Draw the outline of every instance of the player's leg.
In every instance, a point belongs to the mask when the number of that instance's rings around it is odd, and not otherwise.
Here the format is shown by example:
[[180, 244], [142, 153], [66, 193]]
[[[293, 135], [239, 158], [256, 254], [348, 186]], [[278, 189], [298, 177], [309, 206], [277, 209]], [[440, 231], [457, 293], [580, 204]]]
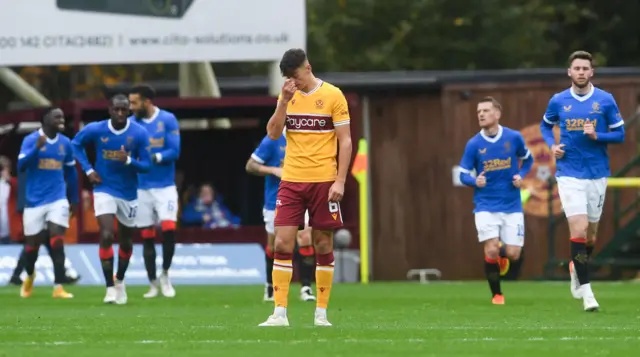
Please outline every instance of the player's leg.
[[117, 293], [115, 288], [114, 275], [114, 258], [113, 245], [115, 234], [115, 217], [117, 210], [117, 205], [114, 197], [105, 193], [97, 192], [94, 195], [94, 209], [99, 228], [100, 235], [99, 252], [103, 274], [105, 278], [106, 294], [103, 301], [111, 304], [116, 302], [116, 297]]
[[[297, 233], [298, 259], [298, 263], [301, 286], [300, 299], [304, 301], [316, 301], [311, 288], [311, 282], [313, 278], [315, 265], [315, 252], [311, 235], [311, 228], [307, 225]], [[304, 221], [308, 222], [308, 218]]]
[[[501, 231], [500, 236], [503, 243], [501, 249], [504, 247], [506, 259], [510, 260], [511, 262], [516, 263], [520, 260], [521, 256], [522, 248], [524, 244], [525, 227], [524, 224], [524, 213], [510, 213], [503, 216]], [[502, 273], [501, 276], [505, 276]]]
[[602, 179], [590, 180], [590, 184], [588, 187], [588, 195], [587, 217], [589, 221], [587, 231], [586, 249], [587, 257], [590, 260], [592, 256], [595, 246], [597, 240], [597, 236], [600, 218], [602, 214], [606, 195], [607, 179], [603, 177]]
[[25, 268], [27, 275], [22, 284], [20, 293], [21, 297], [30, 297], [32, 293], [35, 279], [35, 265], [38, 257], [40, 245], [42, 240], [42, 232], [44, 231], [46, 224], [46, 218], [47, 206], [42, 206], [29, 208], [25, 208], [23, 215], [23, 222], [25, 238]]
[[161, 224], [163, 255], [163, 263], [162, 272], [159, 279], [162, 294], [166, 297], [175, 297], [176, 293], [174, 288], [171, 283], [169, 276], [169, 271], [175, 252], [176, 242], [177, 238], [176, 233], [176, 228], [178, 205], [178, 194], [175, 186], [171, 186], [163, 189], [154, 190], [153, 194], [154, 198], [154, 209]]
[[138, 201], [139, 205], [136, 220], [136, 224], [140, 229], [141, 236], [143, 241], [143, 258], [147, 274], [150, 284], [150, 290], [142, 296], [146, 298], [153, 298], [157, 296], [159, 292], [159, 285], [157, 281], [157, 273], [156, 260], [157, 256], [155, 244], [156, 244], [156, 228], [155, 226], [156, 218], [153, 205], [153, 198], [149, 190], [138, 190]]
[[342, 214], [339, 202], [327, 202], [329, 190], [334, 182], [325, 182], [313, 184], [309, 210], [309, 224], [312, 228], [312, 236], [316, 257], [316, 292], [317, 298], [314, 322], [315, 326], [331, 326], [327, 319], [327, 309], [333, 284], [334, 270], [333, 235], [334, 230], [343, 226]]
[[305, 184], [293, 183], [282, 181], [279, 186], [277, 198], [277, 207], [275, 213], [274, 267], [273, 268], [272, 278], [274, 290], [274, 313], [263, 323], [258, 326], [289, 326], [287, 315], [288, 298], [288, 294], [293, 273], [292, 262], [293, 254], [298, 227], [304, 224], [304, 214], [306, 207], [303, 197]]
[[489, 285], [492, 297], [492, 303], [500, 305], [504, 303], [504, 297], [502, 293], [500, 281], [500, 267], [499, 262], [500, 254], [499, 239], [502, 222], [499, 213], [481, 212], [475, 213], [475, 224], [477, 229], [479, 242], [483, 244], [484, 254], [484, 267], [485, 275]]
[[577, 299], [583, 299], [583, 304], [586, 311], [592, 311], [597, 310], [598, 306], [591, 288], [587, 263], [588, 259], [586, 246], [588, 223], [588, 188], [589, 180], [564, 177], [557, 178], [560, 199], [569, 225], [571, 248], [571, 257], [570, 268], [571, 282], [570, 286], [573, 297]]
[[54, 270], [54, 289], [52, 294], [54, 298], [72, 298], [73, 295], [65, 291], [62, 285], [66, 279], [65, 261], [64, 240], [65, 232], [69, 225], [69, 214], [70, 210], [68, 201], [64, 199], [55, 202], [51, 204], [51, 208], [47, 213], [48, 236], [47, 234], [49, 251], [51, 257]]
[[132, 255], [133, 247], [133, 235], [135, 231], [138, 204], [137, 200], [129, 201], [116, 198], [117, 209], [116, 216], [118, 224], [119, 252], [118, 250], [118, 267], [115, 278], [116, 298], [116, 304], [126, 304], [128, 299], [124, 279]]
[[266, 280], [265, 290], [263, 300], [266, 301], [274, 301], [273, 292], [273, 280], [272, 273], [273, 275], [274, 253], [275, 229], [274, 223], [275, 217], [275, 211], [271, 210], [263, 209], [263, 217], [265, 224], [265, 230], [267, 234], [267, 243], [265, 247]]
[[18, 258], [16, 266], [9, 281], [10, 284], [15, 285], [22, 285], [23, 282], [20, 276], [24, 270], [26, 265], [27, 256], [26, 247], [26, 242], [23, 242], [23, 248]]

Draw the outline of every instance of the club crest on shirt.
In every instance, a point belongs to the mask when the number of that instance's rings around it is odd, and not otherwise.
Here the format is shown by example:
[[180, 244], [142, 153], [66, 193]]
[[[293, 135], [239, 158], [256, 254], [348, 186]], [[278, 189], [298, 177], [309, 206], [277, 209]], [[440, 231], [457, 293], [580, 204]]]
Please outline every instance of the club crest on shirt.
[[323, 109], [324, 105], [323, 101], [321, 100], [316, 100], [315, 105], [316, 109]]
[[508, 153], [510, 151], [511, 147], [510, 143], [508, 140], [504, 145], [505, 153]]
[[570, 112], [572, 108], [572, 105], [567, 105], [569, 106], [563, 106], [564, 113], [565, 112]]
[[600, 108], [600, 104], [597, 102], [593, 102], [592, 105], [592, 112], [591, 110], [590, 114], [601, 114]]
[[65, 147], [63, 144], [60, 144], [59, 147], [59, 153], [61, 156], [65, 156], [66, 152]]
[[162, 122], [158, 122], [156, 130], [156, 132], [163, 132], [165, 129], [164, 123]]
[[127, 146], [129, 146], [133, 143], [134, 139], [133, 136], [128, 136], [126, 139]]

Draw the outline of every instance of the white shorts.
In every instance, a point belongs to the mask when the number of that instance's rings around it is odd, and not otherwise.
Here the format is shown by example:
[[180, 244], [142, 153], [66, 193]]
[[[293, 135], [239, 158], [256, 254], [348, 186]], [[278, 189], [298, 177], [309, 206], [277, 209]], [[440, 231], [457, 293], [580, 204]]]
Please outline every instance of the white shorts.
[[504, 244], [509, 245], [522, 247], [524, 244], [524, 216], [522, 212], [514, 213], [504, 213], [478, 212], [475, 215], [475, 222], [478, 233], [479, 243], [494, 238], [500, 238]]
[[178, 193], [175, 185], [169, 187], [140, 190], [137, 191], [139, 204], [136, 221], [136, 225], [141, 228], [152, 227], [158, 223], [164, 221], [171, 221], [176, 222], [178, 214]]
[[94, 193], [94, 209], [96, 217], [107, 214], [111, 214], [115, 215], [118, 221], [125, 226], [130, 227], [135, 227], [136, 215], [137, 217], [138, 204], [137, 200], [133, 200], [129, 201], [115, 197], [103, 192]]
[[607, 178], [593, 179], [580, 179], [569, 177], [557, 177], [558, 193], [566, 216], [569, 217], [577, 215], [587, 215], [589, 222], [598, 222], [602, 214], [607, 185]]
[[[263, 217], [265, 224], [265, 229], [268, 234], [274, 234], [275, 232], [275, 228], [274, 224], [275, 220], [275, 210], [268, 210], [264, 208], [263, 209]], [[305, 226], [308, 226], [309, 220], [309, 215], [308, 211], [305, 211]]]
[[61, 199], [48, 204], [24, 209], [23, 218], [24, 236], [34, 236], [46, 229], [47, 221], [65, 228], [69, 228], [70, 207], [69, 202], [65, 199]]

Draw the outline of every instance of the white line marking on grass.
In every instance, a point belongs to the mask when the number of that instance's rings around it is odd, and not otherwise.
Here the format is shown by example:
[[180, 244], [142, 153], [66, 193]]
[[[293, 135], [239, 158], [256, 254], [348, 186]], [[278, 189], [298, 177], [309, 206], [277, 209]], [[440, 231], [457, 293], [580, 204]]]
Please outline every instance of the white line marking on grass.
[[[305, 339], [284, 341], [280, 340], [250, 339], [228, 340], [195, 340], [191, 341], [169, 340], [144, 340], [132, 341], [133, 344], [170, 344], [175, 343], [208, 344], [291, 344], [324, 343], [371, 344], [402, 343], [416, 344], [440, 342], [450, 342], [454, 343], [463, 342], [563, 342], [590, 341], [640, 341], [640, 336], [595, 337], [591, 338], [578, 336], [565, 336], [563, 337], [539, 337], [517, 338], [445, 338], [423, 339]], [[127, 344], [127, 341], [61, 341], [41, 342], [36, 341], [32, 342], [0, 342], [0, 345], [9, 346], [58, 346], [94, 344], [116, 344], [120, 345]]]

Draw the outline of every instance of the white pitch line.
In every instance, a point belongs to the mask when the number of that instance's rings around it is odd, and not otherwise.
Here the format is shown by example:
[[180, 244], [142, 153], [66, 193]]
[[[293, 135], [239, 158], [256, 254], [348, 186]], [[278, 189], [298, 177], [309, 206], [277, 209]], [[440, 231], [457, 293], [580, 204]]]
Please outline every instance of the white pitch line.
[[[552, 337], [504, 338], [445, 338], [423, 339], [316, 339], [305, 339], [284, 341], [280, 340], [249, 339], [229, 340], [194, 340], [190, 341], [168, 340], [144, 340], [132, 341], [133, 344], [161, 344], [182, 343], [186, 342], [192, 344], [284, 344], [294, 344], [323, 343], [332, 342], [330, 343], [379, 344], [392, 343], [415, 344], [442, 342], [542, 342], [564, 342], [587, 341], [640, 341], [640, 336], [614, 337], [595, 337], [591, 338], [576, 336], [566, 336], [564, 337]], [[32, 342], [0, 342], [0, 345], [9, 346], [57, 346], [95, 344], [115, 344], [122, 345], [128, 343], [125, 341], [65, 341], [39, 342], [36, 341]]]

